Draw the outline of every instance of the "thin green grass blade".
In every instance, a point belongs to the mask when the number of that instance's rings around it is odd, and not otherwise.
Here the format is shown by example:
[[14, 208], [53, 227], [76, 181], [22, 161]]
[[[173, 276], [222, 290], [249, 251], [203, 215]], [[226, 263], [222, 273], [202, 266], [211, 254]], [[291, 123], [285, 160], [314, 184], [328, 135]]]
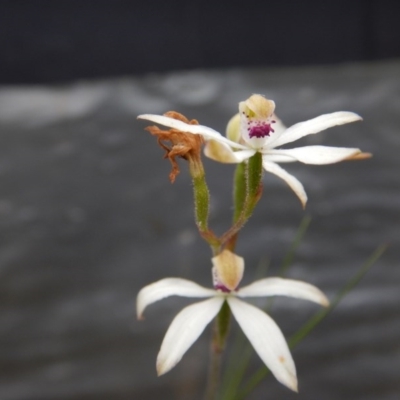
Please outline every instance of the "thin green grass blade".
[[[293, 241], [283, 260], [279, 269], [278, 276], [285, 277], [290, 266], [292, 265], [295, 254], [305, 235], [307, 231], [311, 221], [311, 216], [305, 216], [301, 221]], [[264, 309], [268, 314], [271, 309], [274, 301], [274, 297], [270, 297], [266, 302]]]
[[303, 238], [307, 231], [311, 221], [311, 216], [306, 216], [302, 219], [298, 228], [294, 239], [289, 250], [286, 254], [283, 260], [281, 265], [279, 274], [281, 277], [285, 277], [290, 266], [292, 265], [295, 254], [298, 248], [301, 243]]
[[[294, 348], [298, 344], [334, 309], [340, 302], [361, 280], [369, 270], [387, 249], [387, 245], [380, 245], [367, 260], [353, 277], [340, 289], [338, 293], [332, 301], [329, 307], [318, 312], [305, 323], [289, 341], [290, 348]], [[267, 376], [269, 372], [268, 368], [264, 367], [258, 370], [249, 380], [241, 391], [234, 397], [228, 400], [240, 400], [245, 399], [258, 384]]]
[[222, 400], [227, 400], [234, 399], [236, 394], [238, 392], [244, 376], [254, 352], [251, 346], [249, 346], [243, 333], [239, 331], [235, 341], [235, 349], [234, 353], [230, 359], [232, 360], [236, 360], [236, 362], [230, 370], [226, 375], [224, 382], [223, 389], [219, 398]]
[[387, 247], [386, 245], [380, 245], [359, 270], [341, 289], [332, 301], [329, 307], [318, 312], [300, 329], [292, 337], [289, 341], [289, 346], [292, 348], [304, 339], [319, 323], [324, 318], [331, 312], [333, 311], [340, 302], [361, 280], [374, 264], [382, 255], [386, 251]]

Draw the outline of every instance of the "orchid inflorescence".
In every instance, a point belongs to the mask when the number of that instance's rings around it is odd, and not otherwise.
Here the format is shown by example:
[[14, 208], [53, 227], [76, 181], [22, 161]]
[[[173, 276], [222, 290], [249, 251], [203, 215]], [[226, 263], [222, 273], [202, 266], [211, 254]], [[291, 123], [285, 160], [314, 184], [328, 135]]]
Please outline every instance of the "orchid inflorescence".
[[[357, 114], [350, 112], [337, 112], [323, 115], [286, 128], [275, 114], [275, 103], [256, 93], [245, 101], [239, 102], [239, 112], [229, 121], [225, 137], [211, 128], [201, 125], [195, 120], [190, 120], [176, 112], [169, 112], [163, 115], [144, 114], [137, 117], [170, 128], [165, 130], [152, 126], [146, 128], [158, 141], [172, 165], [170, 179], [173, 183], [180, 169], [175, 158], [179, 157], [189, 161], [189, 170], [193, 181], [196, 224], [203, 239], [210, 245], [213, 256], [210, 262], [214, 288], [206, 288], [186, 279], [178, 278], [165, 278], [140, 289], [137, 299], [137, 316], [141, 319], [146, 306], [172, 295], [207, 299], [186, 307], [175, 317], [167, 331], [157, 358], [157, 371], [160, 376], [175, 366], [212, 320], [217, 319], [228, 311], [236, 320], [256, 352], [278, 381], [297, 392], [297, 379], [295, 365], [285, 338], [277, 325], [267, 313], [240, 299], [249, 297], [284, 296], [312, 301], [326, 307], [329, 303], [327, 297], [316, 287], [305, 282], [277, 277], [260, 279], [247, 286], [240, 286], [244, 270], [244, 259], [234, 253], [239, 231], [250, 217], [262, 194], [262, 181], [263, 171], [269, 172], [284, 180], [295, 193], [304, 208], [308, 197], [301, 182], [278, 164], [298, 161], [307, 164], [330, 164], [346, 160], [367, 158], [371, 156], [357, 148], [318, 146], [307, 146], [282, 150], [281, 146], [331, 127], [361, 120]], [[209, 196], [201, 155], [203, 145], [205, 156], [219, 162], [237, 164], [235, 175], [233, 225], [219, 237], [208, 226]], [[223, 352], [229, 318], [219, 318], [225, 323], [216, 324], [213, 345], [214, 351]]]

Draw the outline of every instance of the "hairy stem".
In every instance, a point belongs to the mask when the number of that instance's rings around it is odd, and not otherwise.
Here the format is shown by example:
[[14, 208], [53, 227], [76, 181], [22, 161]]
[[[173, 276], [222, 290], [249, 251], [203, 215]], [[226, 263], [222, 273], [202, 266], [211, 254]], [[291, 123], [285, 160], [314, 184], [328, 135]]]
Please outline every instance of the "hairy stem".
[[[226, 248], [233, 251], [236, 245], [237, 237], [240, 230], [248, 220], [252, 214], [256, 205], [261, 197], [262, 191], [262, 154], [257, 153], [248, 160], [247, 164], [243, 163], [243, 170], [237, 169], [235, 174], [234, 203], [235, 207], [234, 214], [234, 225], [220, 237], [221, 245], [226, 244]], [[243, 191], [245, 194], [243, 197]]]
[[222, 356], [225, 346], [227, 336], [229, 331], [230, 317], [230, 310], [228, 305], [225, 301], [214, 322], [211, 346], [211, 353], [208, 380], [204, 400], [216, 400], [220, 385], [221, 363]]
[[209, 192], [205, 177], [204, 171], [201, 167], [201, 170], [197, 165], [197, 168], [190, 168], [192, 178], [194, 194], [195, 212], [195, 220], [200, 234], [205, 241], [210, 245], [212, 249], [214, 254], [217, 252], [220, 246], [220, 242], [216, 236], [208, 227], [209, 205]]

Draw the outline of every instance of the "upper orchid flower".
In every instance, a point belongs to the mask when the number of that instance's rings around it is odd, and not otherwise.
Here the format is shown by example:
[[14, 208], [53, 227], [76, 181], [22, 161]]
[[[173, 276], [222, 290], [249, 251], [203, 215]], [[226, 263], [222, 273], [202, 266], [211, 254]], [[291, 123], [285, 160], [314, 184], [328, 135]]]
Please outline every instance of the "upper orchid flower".
[[157, 301], [172, 295], [195, 298], [210, 298], [204, 301], [185, 307], [174, 319], [168, 329], [161, 346], [157, 359], [157, 371], [160, 376], [173, 368], [204, 330], [207, 325], [218, 313], [225, 300], [228, 304], [234, 317], [251, 343], [258, 355], [275, 376], [277, 380], [291, 389], [297, 392], [297, 380], [294, 362], [284, 336], [274, 321], [264, 312], [252, 305], [243, 302], [238, 298], [283, 295], [312, 301], [327, 307], [329, 302], [325, 295], [316, 287], [304, 282], [280, 278], [268, 278], [262, 279], [242, 288], [237, 288], [243, 276], [244, 266], [244, 259], [225, 249], [222, 253], [212, 259], [213, 265], [214, 289], [206, 288], [186, 279], [176, 278], [166, 278], [145, 287], [139, 292], [137, 299], [137, 312], [138, 318], [142, 318], [143, 312], [147, 306]]
[[277, 163], [292, 162], [297, 161], [308, 164], [330, 164], [345, 160], [367, 158], [372, 156], [368, 153], [362, 153], [360, 149], [322, 146], [307, 146], [290, 149], [276, 149], [278, 147], [294, 141], [308, 135], [317, 133], [331, 127], [361, 120], [360, 116], [351, 112], [337, 112], [323, 115], [304, 122], [298, 123], [286, 129], [274, 114], [275, 106], [274, 102], [265, 98], [261, 95], [255, 94], [245, 101], [239, 103], [239, 113], [230, 120], [227, 130], [228, 139], [209, 127], [198, 125], [189, 125], [168, 117], [148, 114], [140, 115], [138, 119], [145, 119], [183, 131], [202, 135], [207, 142], [204, 154], [213, 159], [225, 163], [240, 163], [259, 152], [263, 155], [263, 166], [265, 170], [276, 175], [286, 181], [299, 198], [304, 208], [307, 201], [307, 196], [301, 182], [278, 165]]

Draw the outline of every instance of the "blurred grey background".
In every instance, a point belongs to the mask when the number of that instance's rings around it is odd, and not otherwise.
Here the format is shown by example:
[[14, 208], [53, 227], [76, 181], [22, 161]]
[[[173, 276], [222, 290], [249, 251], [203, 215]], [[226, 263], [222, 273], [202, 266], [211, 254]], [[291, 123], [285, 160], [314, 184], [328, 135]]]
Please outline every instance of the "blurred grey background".
[[[324, 166], [291, 165], [287, 168], [303, 182], [310, 199], [305, 212], [284, 182], [266, 174], [264, 196], [256, 212], [241, 234], [237, 252], [247, 260], [245, 282], [252, 281], [261, 260], [269, 260], [269, 275], [276, 273], [305, 214], [313, 219], [294, 261], [289, 276], [316, 284], [331, 297], [354, 274], [379, 244], [388, 243], [389, 249], [361, 283], [325, 321], [293, 351], [300, 380], [300, 395], [292, 394], [269, 376], [249, 398], [396, 400], [400, 395], [400, 332], [399, 309], [400, 292], [398, 215], [400, 210], [399, 158], [400, 94], [400, 34], [396, 24], [396, 1], [276, 2], [169, 2], [134, 3], [126, 1], [1, 1], [0, 6], [0, 83], [0, 370], [0, 396], [1, 400], [84, 399], [201, 399], [206, 375], [209, 330], [205, 332], [173, 371], [157, 379], [154, 362], [163, 336], [174, 315], [190, 301], [173, 297], [148, 308], [145, 321], [135, 321], [135, 296], [141, 287], [165, 276], [182, 276], [210, 286], [210, 251], [199, 239], [193, 221], [191, 183], [184, 165], [174, 185], [167, 180], [170, 168], [154, 138], [143, 130], [147, 124], [136, 120], [137, 114], [176, 110], [222, 132], [240, 102], [252, 93], [262, 93], [276, 101], [278, 114], [287, 126], [332, 111], [347, 110], [361, 114], [365, 121], [340, 127], [301, 140], [294, 146], [312, 144], [357, 147], [375, 154], [371, 160]], [[231, 214], [231, 183], [233, 167], [205, 160], [212, 201], [210, 225], [219, 233], [229, 225]], [[273, 315], [288, 337], [319, 308], [311, 304], [282, 298], [274, 302]], [[261, 367], [261, 361], [253, 356], [251, 370]], [[232, 338], [239, 328], [232, 323]]]

